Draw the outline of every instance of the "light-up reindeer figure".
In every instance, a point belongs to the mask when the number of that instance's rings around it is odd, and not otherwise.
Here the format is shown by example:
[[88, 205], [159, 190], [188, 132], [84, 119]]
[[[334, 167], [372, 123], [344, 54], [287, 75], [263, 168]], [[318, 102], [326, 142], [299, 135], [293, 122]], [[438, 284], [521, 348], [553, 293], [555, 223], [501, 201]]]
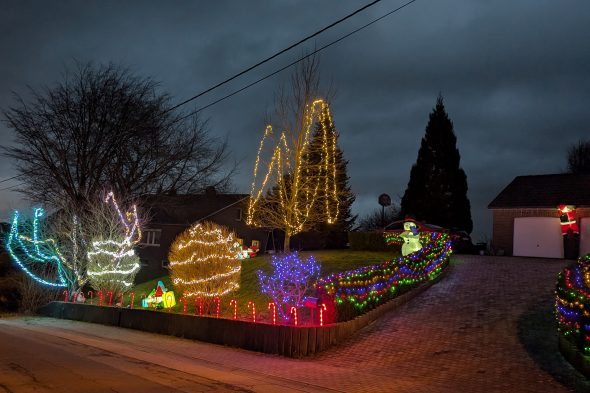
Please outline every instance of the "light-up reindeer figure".
[[[108, 285], [116, 286], [120, 287], [122, 291], [132, 285], [134, 275], [139, 270], [140, 266], [139, 262], [135, 254], [134, 247], [141, 240], [141, 231], [136, 205], [132, 206], [131, 210], [123, 214], [114, 196], [113, 192], [109, 192], [103, 202], [112, 205], [116, 212], [123, 230], [123, 235], [117, 239], [107, 239], [93, 240], [87, 253], [89, 261], [88, 275], [91, 281], [100, 282], [108, 282]], [[112, 290], [118, 288], [107, 288]]]

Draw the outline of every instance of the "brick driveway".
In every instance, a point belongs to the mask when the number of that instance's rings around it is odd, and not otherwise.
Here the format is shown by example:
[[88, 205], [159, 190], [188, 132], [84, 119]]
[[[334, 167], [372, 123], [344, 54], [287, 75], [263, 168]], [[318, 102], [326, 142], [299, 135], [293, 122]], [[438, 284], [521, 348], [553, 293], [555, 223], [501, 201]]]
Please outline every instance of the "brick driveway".
[[[387, 314], [339, 346], [311, 358], [290, 359], [182, 339], [111, 327], [44, 318], [0, 322], [7, 325], [82, 343], [111, 353], [122, 362], [126, 359], [163, 364], [187, 374], [206, 375], [212, 379], [257, 391], [275, 391], [277, 385], [291, 391], [398, 392], [547, 392], [590, 391], [590, 383], [568, 365], [558, 353], [553, 318], [553, 290], [557, 274], [569, 261], [526, 258], [459, 256], [454, 258], [451, 269], [444, 279], [402, 307]], [[246, 385], [236, 380], [238, 374], [252, 379]], [[273, 385], [264, 385], [263, 380], [272, 381]]]

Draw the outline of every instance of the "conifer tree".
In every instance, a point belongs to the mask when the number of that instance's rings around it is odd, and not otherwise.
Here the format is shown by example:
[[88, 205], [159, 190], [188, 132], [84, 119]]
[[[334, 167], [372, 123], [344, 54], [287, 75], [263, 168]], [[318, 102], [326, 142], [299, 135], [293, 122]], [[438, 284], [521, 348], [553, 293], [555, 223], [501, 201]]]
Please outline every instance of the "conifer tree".
[[436, 106], [430, 114], [429, 119], [417, 158], [417, 162], [412, 166], [409, 183], [401, 202], [401, 210], [400, 214], [402, 218], [408, 215], [416, 219], [447, 228], [457, 228], [471, 233], [473, 227], [470, 209], [470, 203], [467, 197], [467, 179], [464, 171], [460, 166], [460, 155], [456, 145], [456, 138], [453, 128], [453, 124], [445, 110], [442, 95], [437, 98]]

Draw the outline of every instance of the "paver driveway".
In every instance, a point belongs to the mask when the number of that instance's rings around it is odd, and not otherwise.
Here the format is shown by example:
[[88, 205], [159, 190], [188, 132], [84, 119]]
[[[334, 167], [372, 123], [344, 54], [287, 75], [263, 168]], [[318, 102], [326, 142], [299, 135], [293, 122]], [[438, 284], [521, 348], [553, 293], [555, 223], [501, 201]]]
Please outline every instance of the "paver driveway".
[[[136, 360], [162, 365], [183, 373], [197, 375], [253, 391], [276, 391], [277, 385], [297, 391], [458, 392], [549, 392], [590, 391], [588, 382], [564, 361], [557, 350], [553, 317], [553, 290], [557, 274], [569, 261], [499, 257], [456, 256], [448, 275], [441, 281], [402, 307], [387, 314], [341, 345], [311, 358], [289, 359], [187, 340], [104, 326], [42, 318], [23, 320], [0, 320], [0, 325], [46, 334], [112, 353], [122, 368]], [[245, 384], [244, 375], [251, 375], [252, 382]]]

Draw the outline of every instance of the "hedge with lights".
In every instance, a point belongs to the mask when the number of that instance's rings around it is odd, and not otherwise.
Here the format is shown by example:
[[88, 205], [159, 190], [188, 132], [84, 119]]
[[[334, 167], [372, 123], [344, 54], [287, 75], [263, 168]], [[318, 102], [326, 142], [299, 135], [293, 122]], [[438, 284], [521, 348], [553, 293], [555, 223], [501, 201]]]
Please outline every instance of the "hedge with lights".
[[[436, 278], [448, 264], [452, 249], [451, 241], [447, 233], [425, 232], [420, 234], [420, 239], [424, 247], [420, 250], [411, 254], [376, 265], [368, 266], [349, 271], [333, 274], [319, 280], [317, 286], [318, 295], [323, 302], [334, 306], [336, 315], [333, 320], [342, 321], [351, 319], [358, 315], [362, 314], [377, 306], [422, 283]], [[399, 244], [404, 242], [399, 233], [385, 233], [387, 244]]]
[[577, 262], [572, 265], [565, 268], [558, 276], [556, 288], [556, 313], [559, 334], [571, 341], [584, 355], [590, 356], [590, 254], [579, 258]]
[[234, 245], [236, 239], [233, 233], [226, 227], [210, 222], [203, 222], [194, 225], [178, 236], [172, 245], [169, 256], [171, 275], [172, 280], [178, 293], [186, 297], [198, 297], [211, 298], [225, 295], [239, 288], [241, 265]]

